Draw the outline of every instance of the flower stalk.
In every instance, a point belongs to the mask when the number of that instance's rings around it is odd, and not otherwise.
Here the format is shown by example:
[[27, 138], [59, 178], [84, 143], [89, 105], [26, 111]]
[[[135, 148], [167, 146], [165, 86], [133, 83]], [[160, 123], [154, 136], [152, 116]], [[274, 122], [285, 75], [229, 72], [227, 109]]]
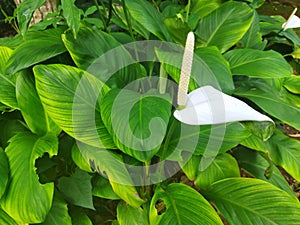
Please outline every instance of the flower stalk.
[[183, 109], [185, 107], [187, 99], [188, 88], [189, 84], [191, 71], [192, 67], [193, 58], [194, 46], [195, 38], [193, 32], [189, 32], [187, 38], [184, 52], [183, 57], [181, 71], [179, 85], [178, 89], [177, 102], [179, 109]]

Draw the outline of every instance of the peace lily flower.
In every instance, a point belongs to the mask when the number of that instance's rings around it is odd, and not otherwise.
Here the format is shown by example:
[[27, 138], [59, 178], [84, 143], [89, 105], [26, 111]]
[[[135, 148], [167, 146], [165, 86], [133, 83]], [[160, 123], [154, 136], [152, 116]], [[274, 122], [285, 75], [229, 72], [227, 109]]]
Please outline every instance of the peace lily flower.
[[174, 115], [175, 118], [183, 123], [191, 125], [201, 125], [216, 124], [240, 121], [266, 121], [273, 122], [270, 118], [255, 110], [241, 100], [225, 94], [211, 86], [204, 86], [197, 89], [188, 94], [187, 93], [191, 70], [192, 66], [194, 45], [194, 35], [191, 31], [188, 35], [182, 62], [182, 67], [180, 77], [177, 102], [179, 106], [177, 110], [175, 110]]
[[288, 19], [287, 22], [283, 23], [282, 26], [283, 30], [285, 31], [287, 29], [292, 28], [296, 28], [300, 27], [300, 18], [297, 16], [295, 14], [297, 10], [297, 9], [296, 7]]

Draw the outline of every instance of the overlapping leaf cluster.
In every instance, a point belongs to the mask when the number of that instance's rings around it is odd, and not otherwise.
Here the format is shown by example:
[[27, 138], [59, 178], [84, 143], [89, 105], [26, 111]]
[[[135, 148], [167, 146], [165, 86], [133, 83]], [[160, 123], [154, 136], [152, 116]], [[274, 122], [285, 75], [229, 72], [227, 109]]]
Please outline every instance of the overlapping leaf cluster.
[[[286, 20], [280, 16], [269, 17], [258, 15], [256, 9], [264, 3], [260, 0], [238, 1], [202, 0], [178, 1], [151, 1], [141, 0], [105, 1], [85, 9], [78, 8], [72, 0], [63, 0], [55, 13], [49, 14], [45, 20], [28, 28], [32, 12], [45, 1], [25, 0], [16, 11], [16, 19], [20, 32], [16, 37], [0, 39], [0, 224], [102, 224], [113, 218], [112, 224], [128, 225], [137, 224], [223, 224], [221, 218], [231, 224], [300, 224], [300, 203], [278, 168], [282, 168], [296, 180], [300, 182], [300, 142], [284, 134], [283, 124], [300, 130], [300, 84], [298, 64], [300, 39], [292, 29], [282, 31], [281, 24]], [[158, 61], [127, 64], [134, 56], [124, 48], [114, 60], [107, 61], [107, 66], [98, 65], [98, 70], [91, 68], [98, 58], [111, 50], [124, 44], [139, 40], [156, 40], [174, 43], [183, 46], [187, 35], [192, 30], [196, 36], [195, 58], [189, 89], [193, 90], [203, 85], [211, 85], [228, 94], [242, 99], [275, 121], [276, 127], [272, 129], [262, 123], [248, 122], [201, 126], [183, 125], [172, 116], [175, 89], [171, 86], [163, 93], [158, 85], [161, 73], [167, 73], [169, 79], [178, 82], [180, 70], [173, 65], [181, 65], [182, 55], [157, 48], [155, 52]], [[135, 175], [133, 166], [142, 166], [149, 172], [150, 166], [167, 158], [181, 172], [159, 183]], [[126, 65], [107, 79], [107, 68], [122, 64]], [[108, 206], [115, 211], [112, 216], [103, 215]], [[206, 155], [214, 156], [209, 162], [209, 166], [203, 167]], [[240, 170], [254, 178], [241, 177]], [[155, 143], [145, 141], [151, 134]], [[114, 102], [118, 102], [118, 111], [114, 107]], [[139, 79], [136, 86], [129, 85]], [[136, 181], [146, 184], [136, 186]]]

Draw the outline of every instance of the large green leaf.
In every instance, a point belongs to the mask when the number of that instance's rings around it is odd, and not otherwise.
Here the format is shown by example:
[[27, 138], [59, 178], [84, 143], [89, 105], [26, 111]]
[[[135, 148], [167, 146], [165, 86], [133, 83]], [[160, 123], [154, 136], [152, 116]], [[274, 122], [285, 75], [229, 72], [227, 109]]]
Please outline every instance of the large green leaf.
[[77, 143], [80, 150], [83, 156], [89, 163], [94, 170], [101, 174], [105, 173], [115, 193], [119, 196], [130, 205], [136, 208], [140, 206], [144, 201], [140, 197], [134, 185], [135, 185], [126, 167], [126, 164], [122, 162], [119, 158], [107, 150], [86, 145], [81, 143]]
[[18, 77], [16, 81], [16, 95], [18, 103], [19, 108], [25, 120], [27, 125], [33, 133], [40, 134], [38, 135], [43, 135], [49, 132], [54, 132], [52, 133], [57, 134], [60, 132], [60, 128], [51, 120], [45, 112], [36, 90], [35, 86], [34, 79], [31, 72], [27, 71], [27, 72], [23, 71]]
[[298, 200], [282, 190], [264, 181], [251, 178], [229, 178], [216, 182], [205, 191], [205, 196], [215, 205], [217, 209], [229, 224], [257, 225], [278, 224], [286, 225], [287, 224], [298, 224], [300, 220], [300, 204]]
[[174, 120], [171, 125], [168, 131], [167, 137], [162, 150], [159, 154], [163, 158], [167, 157], [171, 160], [175, 160], [177, 161], [181, 159], [181, 152], [184, 151], [198, 155], [204, 155], [208, 157], [215, 157], [219, 153], [223, 153], [229, 150], [239, 144], [243, 140], [250, 136], [250, 132], [246, 130], [244, 126], [239, 123], [233, 123], [213, 125], [196, 126], [183, 124], [176, 120]]
[[11, 75], [6, 75], [5, 68], [10, 57], [13, 51], [9, 48], [8, 47], [0, 46], [0, 102], [6, 105], [15, 109], [18, 109], [18, 104], [16, 98], [16, 86], [16, 80], [17, 74]]
[[52, 206], [45, 220], [41, 225], [63, 225], [61, 224], [68, 225], [72, 225], [71, 218], [69, 214], [68, 213], [68, 208], [67, 204], [59, 194], [58, 192], [55, 192], [52, 204]]
[[253, 77], [264, 78], [276, 78], [287, 77], [292, 74], [292, 68], [287, 62], [282, 55], [272, 50], [268, 51], [264, 51], [252, 49], [236, 49], [229, 52], [225, 54], [226, 59], [229, 61], [232, 73], [235, 75], [245, 75]]
[[[208, 187], [213, 183], [220, 180], [231, 177], [239, 177], [240, 175], [239, 167], [236, 160], [230, 155], [226, 153], [222, 154], [219, 154], [205, 170], [201, 170], [200, 166], [201, 156], [192, 156], [186, 165], [181, 169], [187, 174], [189, 179], [194, 180], [195, 185], [200, 188], [204, 189]], [[188, 175], [193, 175], [191, 176]]]
[[119, 225], [141, 225], [141, 224], [145, 225], [149, 225], [147, 212], [146, 210], [141, 208], [142, 207], [137, 208], [133, 208], [133, 207], [128, 205], [123, 202], [121, 202], [118, 204], [117, 211], [117, 216]]
[[177, 183], [174, 183], [167, 186], [165, 190], [157, 188], [153, 197], [151, 201], [150, 210], [150, 225], [183, 225], [187, 224], [192, 225], [212, 225], [223, 224], [215, 211], [211, 205], [207, 202], [203, 196], [196, 191], [190, 187], [186, 185]]
[[108, 179], [101, 176], [99, 176], [99, 177], [95, 182], [93, 186], [93, 196], [95, 196], [107, 199], [117, 200], [121, 199], [114, 191], [111, 184], [110, 183]]
[[113, 81], [106, 83], [109, 85], [122, 87], [141, 76], [143, 73], [141, 65], [134, 63], [136, 62], [125, 48], [121, 46], [119, 42], [111, 35], [96, 29], [95, 30], [88, 28], [82, 28], [79, 32], [76, 40], [70, 32], [66, 32], [62, 37], [65, 44], [71, 56], [78, 67], [87, 71], [105, 82], [110, 78]]
[[294, 75], [287, 77], [284, 79], [284, 83], [283, 84], [286, 89], [295, 94], [300, 94], [300, 76]]
[[269, 149], [271, 159], [278, 165], [282, 167], [291, 175], [297, 180], [300, 181], [300, 169], [299, 171], [300, 165], [300, 142], [285, 135], [279, 131], [276, 131], [274, 135], [272, 137], [268, 142], [270, 146]]
[[69, 203], [86, 208], [93, 209], [95, 209], [93, 205], [92, 194], [91, 176], [86, 172], [83, 171], [79, 169], [76, 169], [75, 173], [73, 174], [69, 177], [63, 177], [58, 180], [58, 187], [60, 191], [65, 197]]
[[57, 65], [39, 65], [34, 67], [34, 72], [36, 80], [36, 87], [40, 98], [46, 112], [57, 125], [67, 133], [78, 140], [94, 146], [113, 148], [115, 147], [101, 119], [98, 101], [98, 95], [102, 96], [108, 89], [102, 82], [93, 76], [86, 72], [71, 66], [55, 64]]
[[61, 35], [64, 29], [61, 28], [54, 28], [56, 29], [51, 29], [43, 31], [37, 31], [29, 32], [26, 36], [24, 42], [15, 49], [9, 59], [7, 64], [6, 71], [8, 74], [12, 74], [22, 69], [27, 68], [37, 63], [44, 61], [60, 54], [66, 51], [66, 49], [61, 39]]
[[35, 10], [42, 6], [45, 1], [46, 0], [23, 0], [18, 6], [16, 11], [19, 29], [22, 35], [24, 35], [28, 28], [29, 24], [30, 21]]
[[101, 109], [101, 113], [103, 121], [111, 135], [113, 136], [115, 143], [119, 149], [139, 160], [144, 161], [149, 161], [159, 149], [165, 135], [169, 119], [171, 115], [171, 104], [169, 95], [165, 94], [160, 94], [155, 89], [151, 90], [144, 94], [125, 89], [121, 90], [115, 89], [111, 91], [104, 97]]
[[129, 0], [131, 1], [126, 1], [126, 5], [130, 13], [131, 17], [140, 22], [141, 25], [160, 39], [163, 40], [169, 41], [172, 39], [171, 38], [165, 26], [164, 27], [163, 17], [151, 3], [145, 0]]
[[[221, 88], [223, 92], [231, 94], [234, 88], [234, 86], [230, 69], [228, 62], [226, 61], [219, 50], [215, 47], [207, 47], [205, 48], [199, 48], [195, 50], [191, 74], [190, 90], [193, 90], [202, 86], [209, 85], [217, 88]], [[183, 52], [170, 52], [158, 50], [156, 52], [159, 59], [164, 65], [165, 69], [176, 82], [179, 82], [180, 74], [180, 67], [182, 63]]]
[[4, 225], [4, 224], [7, 225], [20, 225], [20, 222], [19, 224], [12, 219], [7, 213], [0, 208], [0, 223]]
[[[294, 127], [297, 129], [300, 129], [299, 117], [300, 113], [300, 108], [292, 105], [284, 99], [287, 97], [283, 95], [283, 92], [279, 92], [275, 87], [269, 85], [262, 80], [249, 79], [251, 80], [246, 80], [240, 81], [235, 83], [237, 88], [233, 94], [249, 99], [269, 114]], [[286, 95], [290, 95], [287, 92]]]
[[292, 196], [295, 197], [295, 193], [293, 192], [285, 178], [277, 167], [273, 166], [271, 175], [268, 179], [266, 176], [267, 169], [268, 169], [270, 165], [267, 161], [262, 155], [255, 151], [245, 148], [240, 148], [236, 151], [234, 151], [234, 155], [237, 159], [240, 165], [240, 167], [248, 173], [256, 178], [263, 180], [272, 184], [280, 188], [288, 193]]
[[203, 41], [205, 46], [217, 46], [221, 52], [224, 52], [234, 45], [242, 38], [249, 28], [252, 22], [253, 18], [253, 11], [247, 4], [239, 2], [234, 1], [230, 1], [225, 3], [214, 11], [206, 16], [201, 20], [195, 33], [200, 37], [201, 41]]
[[0, 174], [1, 178], [0, 183], [0, 200], [6, 189], [6, 187], [8, 183], [9, 169], [8, 160], [6, 155], [2, 148], [0, 146]]
[[62, 39], [72, 58], [77, 66], [82, 69], [86, 69], [98, 58], [103, 54], [109, 50], [115, 48], [121, 44], [115, 40], [112, 36], [97, 29], [86, 28], [82, 28], [79, 32], [76, 39], [74, 37], [72, 33], [68, 31], [62, 35]]
[[80, 28], [80, 24], [81, 16], [83, 13], [83, 11], [76, 7], [75, 3], [74, 5], [75, 0], [62, 0], [61, 3], [62, 8], [64, 17], [75, 38], [77, 37], [77, 34]]
[[10, 181], [8, 190], [1, 200], [1, 207], [13, 218], [17, 221], [25, 223], [38, 223], [44, 221], [51, 207], [54, 190], [54, 183], [40, 184], [39, 179], [35, 171], [35, 160], [39, 157], [46, 153], [48, 153], [50, 157], [57, 154], [58, 146], [58, 142], [56, 136], [49, 134], [42, 137], [39, 137], [30, 133], [19, 133], [12, 138], [9, 145], [6, 149], [6, 153], [9, 161], [10, 169]]
[[72, 208], [71, 212], [70, 212], [72, 220], [72, 225], [93, 225], [93, 224], [89, 217], [87, 216], [85, 211], [81, 208]]
[[264, 49], [267, 43], [267, 42], [265, 39], [263, 42], [262, 36], [260, 32], [259, 20], [259, 16], [257, 12], [258, 11], [254, 11], [254, 19], [249, 29], [240, 41], [243, 47], [244, 48], [248, 48], [262, 50]]

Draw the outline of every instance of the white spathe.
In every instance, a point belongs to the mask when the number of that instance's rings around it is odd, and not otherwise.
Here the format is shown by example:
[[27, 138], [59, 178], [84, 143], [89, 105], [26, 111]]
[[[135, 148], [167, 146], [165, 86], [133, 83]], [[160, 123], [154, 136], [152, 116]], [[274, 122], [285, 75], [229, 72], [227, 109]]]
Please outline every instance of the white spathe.
[[238, 99], [223, 93], [216, 89], [211, 86], [204, 86], [197, 89], [188, 94], [187, 98], [187, 102], [184, 109], [180, 110], [176, 110], [174, 113], [175, 118], [183, 123], [191, 125], [204, 125], [225, 123], [229, 122], [246, 121], [267, 121], [274, 122], [270, 118], [266, 116], [255, 110], [251, 107], [242, 101]]
[[300, 26], [300, 18], [297, 16], [295, 14], [297, 10], [297, 9], [296, 7], [288, 19], [287, 22], [283, 23], [282, 26], [283, 30], [285, 30], [291, 28], [299, 28]]

